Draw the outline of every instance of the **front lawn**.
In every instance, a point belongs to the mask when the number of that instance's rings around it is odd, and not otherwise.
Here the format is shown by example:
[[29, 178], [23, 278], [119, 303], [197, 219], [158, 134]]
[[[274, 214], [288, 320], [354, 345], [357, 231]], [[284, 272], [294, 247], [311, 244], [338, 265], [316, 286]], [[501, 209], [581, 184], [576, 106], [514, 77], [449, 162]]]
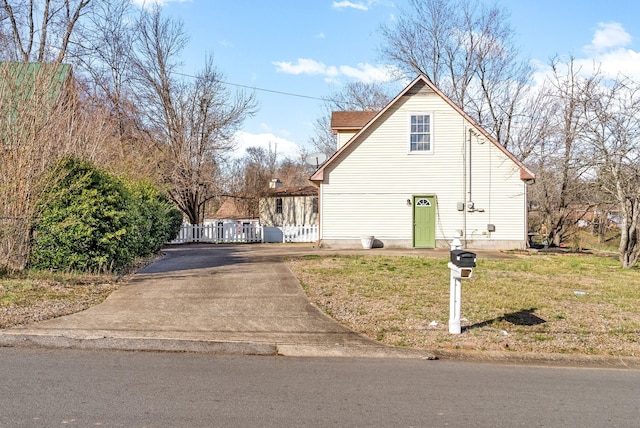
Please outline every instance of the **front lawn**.
[[115, 276], [105, 274], [97, 275], [70, 273], [58, 273], [47, 271], [26, 271], [19, 274], [9, 275], [0, 275], [0, 328], [4, 328], [31, 323], [70, 314], [86, 309], [103, 301], [118, 286]]
[[480, 257], [471, 279], [462, 282], [462, 335], [453, 335], [448, 332], [449, 306], [449, 271], [446, 258], [377, 256], [312, 256], [289, 259], [288, 265], [301, 282], [311, 300], [333, 317], [350, 328], [389, 345], [419, 348], [431, 350], [470, 349], [485, 351], [542, 352], [622, 356], [640, 356], [640, 273], [639, 269], [623, 270], [616, 258], [589, 254], [504, 254], [499, 257]]

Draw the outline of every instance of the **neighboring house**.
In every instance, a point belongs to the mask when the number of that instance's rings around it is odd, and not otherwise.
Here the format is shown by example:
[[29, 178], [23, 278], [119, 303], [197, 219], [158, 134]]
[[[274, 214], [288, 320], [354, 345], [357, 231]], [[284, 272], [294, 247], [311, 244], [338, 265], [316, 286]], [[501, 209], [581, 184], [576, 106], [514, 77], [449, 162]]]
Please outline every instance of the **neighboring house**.
[[270, 186], [266, 196], [260, 199], [260, 221], [261, 225], [271, 227], [279, 227], [287, 225], [313, 225], [317, 224], [318, 216], [318, 191], [317, 187], [312, 185], [306, 186], [296, 186], [286, 187], [277, 179], [270, 181]]
[[412, 248], [448, 247], [452, 238], [461, 234], [464, 247], [502, 249], [526, 248], [527, 242], [527, 217], [526, 184], [536, 177], [510, 153], [430, 82], [425, 76], [419, 75], [380, 112], [335, 112], [332, 117], [332, 127], [337, 134], [338, 151], [309, 178], [319, 187], [320, 244], [327, 247], [350, 247], [358, 245], [367, 237], [374, 236], [376, 246]]
[[[0, 147], [6, 150], [27, 145], [38, 145], [56, 137], [51, 135], [51, 131], [65, 126], [76, 111], [77, 91], [70, 64], [0, 62], [0, 110], [2, 114], [0, 122]], [[59, 121], [52, 120], [59, 117]]]
[[613, 206], [607, 207], [598, 206], [600, 207], [587, 207], [574, 209], [571, 215], [572, 220], [576, 223], [578, 227], [583, 228], [591, 227], [596, 228], [601, 227], [613, 229], [617, 228], [621, 222], [619, 209]]
[[[22, 114], [29, 113], [41, 115], [52, 112], [57, 108], [72, 100], [76, 95], [75, 82], [70, 64], [0, 62], [0, 100], [5, 110], [13, 110], [14, 114], [18, 113]], [[9, 122], [16, 119], [8, 115]]]
[[[254, 215], [251, 214], [248, 205], [244, 199], [239, 198], [227, 197], [219, 208], [215, 213], [214, 218], [217, 220], [232, 220], [242, 222], [253, 222], [257, 220]], [[212, 220], [204, 219], [205, 223]]]
[[244, 199], [240, 198], [228, 197], [223, 202], [212, 218], [206, 216], [202, 224], [194, 225], [183, 223], [177, 238], [170, 242], [175, 244], [193, 242], [218, 242], [216, 243], [229, 242], [244, 243], [261, 241], [260, 230], [258, 219], [251, 216]]

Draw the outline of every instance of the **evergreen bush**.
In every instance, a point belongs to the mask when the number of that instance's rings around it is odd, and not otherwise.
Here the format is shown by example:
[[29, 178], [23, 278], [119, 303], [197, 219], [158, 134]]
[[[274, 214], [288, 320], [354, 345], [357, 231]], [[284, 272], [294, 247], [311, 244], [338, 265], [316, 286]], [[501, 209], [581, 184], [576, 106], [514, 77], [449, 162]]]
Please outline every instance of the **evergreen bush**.
[[157, 252], [165, 242], [176, 236], [180, 223], [176, 220], [180, 213], [150, 183], [126, 183], [89, 163], [75, 158], [65, 158], [50, 171], [51, 185], [40, 204], [39, 213], [34, 222], [30, 260], [30, 267], [41, 269], [92, 271], [117, 270], [132, 264], [136, 257], [148, 255]]

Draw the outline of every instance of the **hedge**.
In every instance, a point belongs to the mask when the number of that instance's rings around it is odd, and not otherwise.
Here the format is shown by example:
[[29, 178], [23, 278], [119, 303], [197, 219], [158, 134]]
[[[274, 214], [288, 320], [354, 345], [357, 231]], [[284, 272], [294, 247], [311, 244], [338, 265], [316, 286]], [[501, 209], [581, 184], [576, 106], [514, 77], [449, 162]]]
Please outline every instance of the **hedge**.
[[157, 252], [163, 244], [177, 235], [182, 219], [180, 212], [149, 183], [127, 183], [96, 167], [91, 163], [73, 158], [65, 158], [50, 171], [50, 180], [52, 184], [39, 205], [38, 216], [34, 219], [29, 266], [38, 269], [85, 271], [98, 271], [117, 270], [132, 264], [136, 258]]

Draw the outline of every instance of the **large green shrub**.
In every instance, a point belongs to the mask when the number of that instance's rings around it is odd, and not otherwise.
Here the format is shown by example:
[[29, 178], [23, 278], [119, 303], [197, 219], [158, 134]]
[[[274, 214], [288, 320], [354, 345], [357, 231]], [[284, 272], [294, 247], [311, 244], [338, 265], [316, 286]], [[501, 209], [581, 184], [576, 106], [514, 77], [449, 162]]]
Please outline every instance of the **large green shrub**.
[[141, 181], [128, 184], [131, 202], [131, 209], [134, 220], [132, 226], [131, 233], [135, 243], [135, 252], [139, 257], [155, 253], [168, 241], [176, 237], [182, 223], [182, 213], [170, 202], [166, 196], [162, 195], [154, 185], [148, 182]]
[[34, 223], [30, 261], [30, 267], [46, 269], [83, 270], [116, 270], [131, 264], [137, 256], [147, 255], [158, 251], [162, 244], [176, 235], [176, 209], [149, 184], [126, 184], [90, 163], [67, 157], [50, 172], [52, 185], [40, 205], [39, 214]]

